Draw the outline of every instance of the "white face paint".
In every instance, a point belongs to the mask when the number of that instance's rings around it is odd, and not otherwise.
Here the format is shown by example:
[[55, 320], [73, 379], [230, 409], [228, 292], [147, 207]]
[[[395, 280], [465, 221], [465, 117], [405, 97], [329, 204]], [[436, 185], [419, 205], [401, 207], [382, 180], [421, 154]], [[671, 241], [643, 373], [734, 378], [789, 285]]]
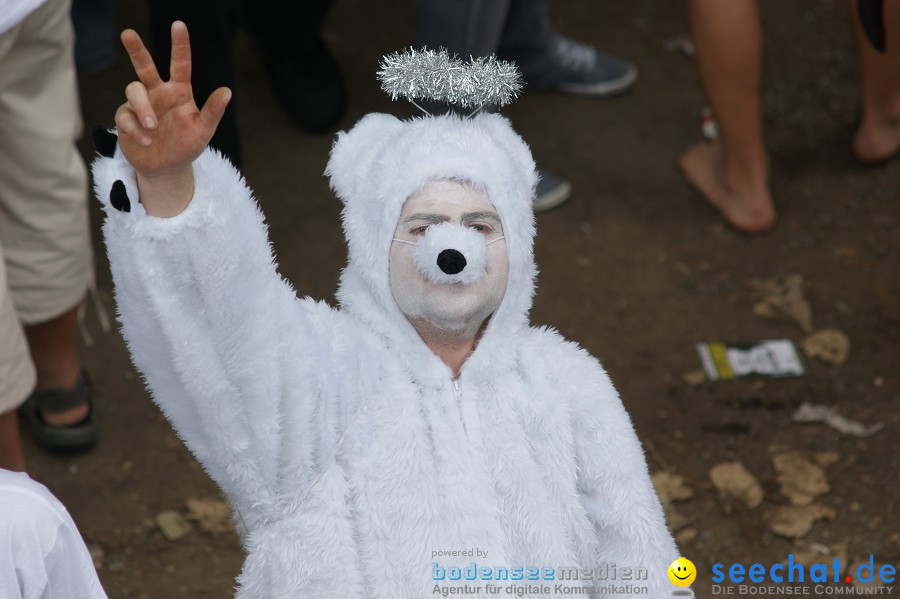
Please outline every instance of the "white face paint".
[[451, 179], [430, 180], [404, 204], [395, 233], [390, 254], [390, 285], [393, 296], [402, 313], [419, 329], [421, 323], [450, 337], [474, 338], [482, 324], [499, 306], [505, 294], [508, 276], [508, 253], [499, 216], [484, 192], [466, 184]]

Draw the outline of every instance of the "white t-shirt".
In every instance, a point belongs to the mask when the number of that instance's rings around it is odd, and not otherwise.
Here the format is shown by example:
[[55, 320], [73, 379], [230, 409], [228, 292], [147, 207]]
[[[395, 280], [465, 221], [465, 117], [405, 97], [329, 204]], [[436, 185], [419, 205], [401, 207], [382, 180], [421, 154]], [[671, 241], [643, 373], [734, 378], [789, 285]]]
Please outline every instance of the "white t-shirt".
[[0, 0], [0, 35], [17, 25], [47, 0]]
[[25, 474], [0, 469], [0, 596], [4, 599], [107, 599], [99, 580], [90, 555], [74, 523], [63, 505], [42, 485], [32, 480]]

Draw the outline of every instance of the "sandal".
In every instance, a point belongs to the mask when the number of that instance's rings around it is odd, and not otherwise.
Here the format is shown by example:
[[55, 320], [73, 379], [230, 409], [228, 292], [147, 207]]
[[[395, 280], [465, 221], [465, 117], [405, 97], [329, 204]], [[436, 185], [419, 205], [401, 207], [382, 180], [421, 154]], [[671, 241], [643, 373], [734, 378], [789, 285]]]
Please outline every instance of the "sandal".
[[[76, 451], [88, 449], [96, 442], [98, 434], [93, 418], [93, 403], [90, 384], [87, 373], [83, 371], [81, 377], [74, 387], [69, 389], [53, 388], [34, 392], [19, 409], [20, 415], [27, 421], [31, 434], [39, 445], [47, 449], [62, 451]], [[42, 410], [59, 411], [76, 407], [84, 403], [88, 404], [88, 414], [81, 421], [65, 426], [55, 426], [47, 424], [42, 417]]]

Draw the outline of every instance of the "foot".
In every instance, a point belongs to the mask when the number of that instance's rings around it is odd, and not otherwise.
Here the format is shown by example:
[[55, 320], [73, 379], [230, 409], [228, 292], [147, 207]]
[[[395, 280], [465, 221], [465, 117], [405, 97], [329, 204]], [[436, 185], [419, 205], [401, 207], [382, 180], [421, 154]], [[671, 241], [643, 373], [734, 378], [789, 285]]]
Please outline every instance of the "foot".
[[853, 142], [853, 152], [859, 160], [866, 163], [878, 163], [892, 158], [900, 149], [900, 118], [889, 118], [881, 116], [866, 116], [856, 133]]
[[638, 76], [637, 68], [630, 62], [609, 54], [601, 52], [590, 46], [559, 36], [551, 45], [550, 51], [532, 60], [519, 61], [519, 65], [528, 86], [538, 89], [551, 89], [575, 94], [599, 96], [613, 96], [627, 91], [636, 83]]
[[82, 422], [87, 416], [89, 412], [89, 407], [86, 401], [79, 405], [68, 409], [57, 411], [53, 411], [45, 409], [40, 411], [41, 417], [46, 424], [53, 427], [67, 427]]
[[[83, 374], [80, 364], [73, 368], [65, 371], [61, 369], [50, 372], [41, 372], [34, 391], [38, 393], [49, 390], [68, 390], [77, 388], [81, 381]], [[40, 410], [41, 419], [49, 426], [58, 427], [64, 427], [79, 423], [85, 419], [90, 411], [86, 400], [75, 406], [53, 410], [44, 408]]]
[[758, 189], [738, 188], [727, 183], [724, 171], [722, 151], [719, 143], [702, 142], [690, 147], [678, 161], [678, 165], [690, 184], [714, 207], [719, 210], [728, 222], [739, 231], [753, 234], [762, 233], [771, 229], [775, 222], [775, 212], [771, 197], [766, 186], [761, 184]]
[[86, 373], [82, 373], [76, 383], [70, 387], [53, 387], [36, 390], [18, 410], [29, 427], [33, 437], [38, 444], [48, 449], [63, 451], [77, 451], [87, 449], [95, 443], [98, 435], [93, 416], [90, 384]]

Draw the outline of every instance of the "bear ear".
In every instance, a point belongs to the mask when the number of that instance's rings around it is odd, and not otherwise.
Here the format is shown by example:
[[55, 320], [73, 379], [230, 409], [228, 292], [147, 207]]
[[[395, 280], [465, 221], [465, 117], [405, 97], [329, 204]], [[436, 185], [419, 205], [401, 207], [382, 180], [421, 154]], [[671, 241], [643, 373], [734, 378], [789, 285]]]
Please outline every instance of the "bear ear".
[[536, 185], [537, 181], [536, 169], [533, 157], [529, 147], [520, 135], [516, 133], [508, 119], [496, 113], [482, 113], [475, 119], [494, 141], [504, 149], [507, 154], [515, 163], [518, 171], [518, 175], [523, 177], [523, 181], [530, 186]]
[[373, 174], [371, 169], [380, 150], [385, 147], [391, 137], [403, 126], [403, 122], [391, 115], [379, 113], [371, 113], [362, 118], [351, 130], [339, 133], [333, 145], [325, 173], [329, 177], [331, 187], [344, 203], [351, 199], [367, 182], [371, 184]]

